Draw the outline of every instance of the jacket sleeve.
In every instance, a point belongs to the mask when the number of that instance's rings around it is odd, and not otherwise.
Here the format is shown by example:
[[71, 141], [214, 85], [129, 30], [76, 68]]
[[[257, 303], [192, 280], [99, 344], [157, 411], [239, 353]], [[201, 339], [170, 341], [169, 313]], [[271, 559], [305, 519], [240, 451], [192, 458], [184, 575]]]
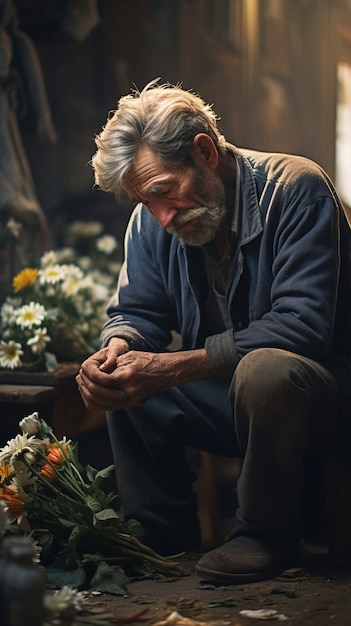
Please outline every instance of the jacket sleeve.
[[171, 330], [175, 328], [171, 305], [165, 287], [161, 268], [155, 250], [157, 244], [153, 239], [154, 219], [146, 214], [141, 205], [137, 205], [132, 215], [125, 235], [125, 259], [119, 277], [116, 293], [111, 300], [107, 308], [107, 312], [109, 319], [104, 325], [101, 336], [101, 343], [102, 347], [106, 346], [112, 337], [121, 337], [127, 340], [132, 349], [150, 350], [155, 351], [164, 349], [171, 341]]
[[[223, 372], [227, 371], [227, 379], [232, 374], [239, 360], [250, 351], [262, 348], [278, 348], [291, 351], [321, 362], [326, 361], [331, 353], [335, 326], [340, 268], [340, 230], [338, 205], [332, 196], [320, 196], [306, 203], [292, 204], [281, 211], [278, 218], [273, 209], [265, 226], [256, 263], [256, 278], [251, 287], [256, 292], [251, 300], [249, 325], [242, 330], [231, 331], [231, 341], [226, 332], [219, 336], [209, 337], [206, 345], [208, 357], [217, 376], [223, 379]], [[244, 253], [250, 264], [249, 245]], [[235, 356], [229, 362], [230, 349]]]

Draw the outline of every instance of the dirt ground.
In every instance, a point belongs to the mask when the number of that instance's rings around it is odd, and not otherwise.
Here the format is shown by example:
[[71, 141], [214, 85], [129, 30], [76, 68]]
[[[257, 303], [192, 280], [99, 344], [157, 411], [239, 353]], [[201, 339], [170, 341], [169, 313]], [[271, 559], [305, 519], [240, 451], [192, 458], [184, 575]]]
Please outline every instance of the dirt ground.
[[[230, 586], [216, 586], [207, 584], [194, 574], [194, 568], [201, 554], [188, 555], [181, 563], [189, 571], [189, 575], [173, 579], [129, 581], [126, 586], [127, 593], [124, 597], [96, 592], [84, 591], [84, 610], [70, 625], [65, 622], [63, 626], [109, 626], [113, 624], [139, 626], [153, 626], [159, 622], [169, 620], [165, 626], [200, 626], [204, 624], [212, 626], [250, 626], [283, 622], [300, 626], [351, 626], [351, 565], [345, 570], [338, 569], [332, 564], [326, 547], [308, 545], [302, 550], [298, 566], [271, 580], [251, 584]], [[195, 485], [199, 500], [199, 516], [205, 545], [213, 547], [222, 543], [229, 530], [232, 511], [221, 511], [223, 518], [217, 513], [219, 496], [222, 492], [221, 502], [228, 502], [231, 498], [227, 495], [239, 471], [232, 460], [212, 459], [201, 458], [201, 470], [199, 480]], [[192, 459], [194, 468], [198, 472], [199, 458]], [[97, 439], [86, 454], [90, 459]], [[253, 611], [251, 616], [240, 612]]]
[[[229, 586], [215, 586], [206, 583], [193, 574], [193, 568], [199, 557], [198, 553], [187, 556], [184, 564], [190, 572], [187, 576], [170, 580], [143, 580], [127, 582], [127, 596], [116, 596], [91, 592], [85, 594], [85, 610], [79, 615], [79, 625], [86, 619], [88, 624], [101, 625], [115, 623], [123, 624], [130, 623], [142, 626], [152, 626], [157, 623], [168, 620], [165, 626], [196, 626], [198, 622], [219, 626], [247, 626], [264, 623], [271, 624], [283, 621], [304, 626], [322, 626], [332, 624], [336, 626], [351, 626], [351, 570], [346, 572], [338, 571], [332, 566], [326, 549], [303, 550], [297, 567], [286, 571], [280, 576], [271, 580], [243, 585]], [[252, 611], [249, 615], [241, 612]], [[190, 618], [191, 622], [183, 619]]]

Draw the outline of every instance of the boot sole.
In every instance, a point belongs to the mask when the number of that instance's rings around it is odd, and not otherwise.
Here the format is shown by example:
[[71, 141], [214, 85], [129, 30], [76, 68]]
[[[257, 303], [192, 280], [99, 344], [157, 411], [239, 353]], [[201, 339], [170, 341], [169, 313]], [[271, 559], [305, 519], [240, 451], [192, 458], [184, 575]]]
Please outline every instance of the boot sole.
[[202, 566], [195, 566], [195, 573], [207, 581], [222, 584], [242, 584], [254, 582], [257, 582], [268, 579], [273, 578], [278, 575], [283, 571], [283, 568], [272, 571], [240, 573], [224, 572], [208, 569]]

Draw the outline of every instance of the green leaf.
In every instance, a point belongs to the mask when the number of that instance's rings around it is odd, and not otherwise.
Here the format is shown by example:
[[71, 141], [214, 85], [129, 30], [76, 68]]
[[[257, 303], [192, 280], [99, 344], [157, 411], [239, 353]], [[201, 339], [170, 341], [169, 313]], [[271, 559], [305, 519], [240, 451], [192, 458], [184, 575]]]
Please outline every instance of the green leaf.
[[96, 477], [97, 471], [97, 470], [90, 465], [87, 465], [85, 468], [86, 473], [87, 477], [90, 482], [94, 482]]
[[98, 520], [102, 521], [104, 520], [115, 519], [120, 520], [119, 516], [114, 509], [110, 508], [106, 508], [96, 513], [95, 516]]
[[[95, 490], [94, 489], [95, 496], [99, 501], [101, 504], [101, 509], [109, 508], [110, 503], [117, 500], [118, 496], [114, 493], [112, 492], [106, 493], [99, 489]], [[115, 509], [116, 511], [116, 507], [114, 507]]]
[[48, 352], [44, 352], [45, 359], [45, 363], [47, 371], [52, 372], [53, 372], [57, 371], [58, 365], [57, 360], [55, 354]]
[[86, 502], [88, 506], [94, 513], [99, 513], [97, 512], [101, 511], [101, 504], [99, 500], [93, 496], [88, 495], [86, 498]]
[[104, 479], [108, 477], [114, 469], [115, 467], [114, 465], [110, 465], [96, 472], [96, 479]]
[[127, 521], [127, 525], [128, 533], [133, 536], [134, 536], [140, 540], [142, 540], [144, 536], [144, 531], [143, 527], [140, 522], [134, 519], [131, 519]]
[[[77, 516], [77, 512], [89, 527], [93, 524], [93, 512], [91, 508], [85, 504], [83, 504], [77, 501], [75, 501], [74, 505], [74, 509], [72, 509], [72, 519], [75, 520], [80, 523], [79, 516]], [[61, 496], [58, 496], [57, 500], [59, 500]]]
[[41, 432], [41, 436], [44, 440], [44, 438], [48, 438], [51, 441], [53, 441], [54, 437], [54, 435], [52, 427], [47, 424], [42, 418], [40, 418]]
[[76, 442], [71, 442], [70, 445], [70, 449], [71, 455], [75, 465], [80, 472], [82, 472], [83, 468], [79, 461], [78, 454], [78, 443]]
[[38, 544], [41, 548], [40, 559], [41, 563], [45, 563], [52, 559], [52, 555], [53, 537], [52, 533], [48, 532], [42, 532], [36, 539]]
[[50, 566], [46, 568], [47, 582], [48, 580], [49, 585], [61, 588], [65, 586], [68, 586], [72, 588], [78, 588], [84, 585], [86, 578], [86, 574], [85, 569], [79, 566], [72, 568], [68, 569], [58, 568], [54, 566]]
[[87, 465], [85, 469], [87, 477], [90, 482], [95, 484], [96, 487], [98, 487], [102, 480], [107, 478], [111, 473], [114, 470], [115, 466], [111, 465], [107, 467], [100, 470], [97, 470], [90, 465]]
[[73, 528], [69, 537], [67, 541], [67, 544], [65, 548], [65, 553], [67, 557], [68, 562], [71, 563], [76, 560], [78, 560], [77, 543], [82, 536], [85, 532], [84, 528], [78, 525]]
[[63, 526], [68, 527], [72, 527], [76, 526], [76, 522], [71, 520], [67, 520], [63, 518], [59, 517], [58, 520]]
[[104, 561], [99, 564], [93, 577], [91, 580], [91, 586], [94, 590], [106, 593], [110, 593], [116, 595], [128, 595], [125, 586], [126, 577], [123, 570], [118, 566], [110, 566]]

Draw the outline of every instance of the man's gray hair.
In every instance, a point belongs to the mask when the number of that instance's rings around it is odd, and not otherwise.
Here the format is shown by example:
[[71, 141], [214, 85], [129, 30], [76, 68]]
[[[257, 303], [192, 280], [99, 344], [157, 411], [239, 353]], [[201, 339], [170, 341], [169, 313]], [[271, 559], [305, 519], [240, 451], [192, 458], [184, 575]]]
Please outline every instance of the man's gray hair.
[[218, 149], [224, 148], [226, 141], [217, 126], [218, 118], [211, 105], [205, 103], [200, 96], [191, 91], [183, 90], [179, 85], [159, 84], [159, 78], [148, 84], [142, 91], [136, 90], [120, 98], [117, 110], [110, 112], [107, 121], [100, 134], [95, 137], [95, 143], [98, 148], [91, 161], [94, 172], [95, 184], [103, 190], [114, 193], [117, 198], [125, 191], [123, 181], [126, 174], [132, 166], [137, 152], [141, 144], [146, 145], [156, 153], [163, 163], [172, 167], [186, 167], [192, 164], [190, 156], [194, 138], [199, 133], [206, 133], [211, 137]]

